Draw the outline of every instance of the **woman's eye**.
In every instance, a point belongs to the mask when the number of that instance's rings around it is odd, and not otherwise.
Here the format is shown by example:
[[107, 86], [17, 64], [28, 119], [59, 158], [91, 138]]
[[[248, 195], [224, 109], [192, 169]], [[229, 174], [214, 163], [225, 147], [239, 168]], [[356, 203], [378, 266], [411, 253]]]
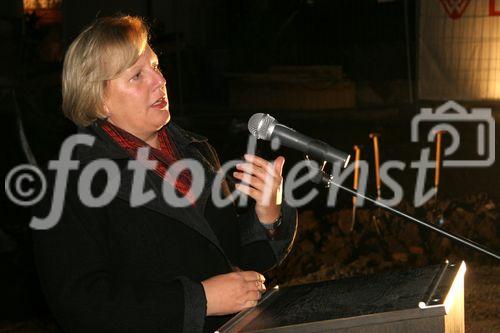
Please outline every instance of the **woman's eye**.
[[132, 79], [132, 80], [136, 80], [139, 79], [139, 78], [141, 74], [141, 72], [139, 72], [133, 76]]

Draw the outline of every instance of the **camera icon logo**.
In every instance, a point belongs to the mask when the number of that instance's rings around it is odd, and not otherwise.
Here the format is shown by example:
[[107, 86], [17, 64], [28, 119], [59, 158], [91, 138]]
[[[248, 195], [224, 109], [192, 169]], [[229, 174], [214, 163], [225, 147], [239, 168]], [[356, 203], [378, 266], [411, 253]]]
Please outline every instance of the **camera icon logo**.
[[[411, 126], [411, 142], [419, 142], [419, 126], [424, 122], [437, 123], [429, 131], [427, 137], [428, 142], [433, 142], [437, 132], [441, 131], [445, 131], [451, 135], [451, 144], [444, 150], [443, 159], [443, 167], [487, 167], [492, 165], [495, 160], [495, 120], [492, 115], [491, 109], [487, 108], [472, 108], [470, 112], [461, 105], [453, 101], [449, 101], [436, 108], [434, 112], [431, 108], [422, 108], [419, 114], [412, 119]], [[452, 123], [464, 123], [473, 123], [477, 124], [476, 131], [477, 147], [476, 151], [477, 155], [476, 159], [447, 159], [456, 152], [460, 145], [460, 133]]]

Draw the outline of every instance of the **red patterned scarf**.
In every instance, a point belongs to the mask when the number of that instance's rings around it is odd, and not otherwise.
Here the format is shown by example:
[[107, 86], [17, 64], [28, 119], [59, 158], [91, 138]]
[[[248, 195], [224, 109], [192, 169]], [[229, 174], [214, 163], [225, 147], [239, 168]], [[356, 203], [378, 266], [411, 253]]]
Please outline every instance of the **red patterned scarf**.
[[154, 172], [166, 181], [175, 186], [175, 189], [189, 200], [194, 205], [194, 199], [189, 193], [192, 181], [192, 176], [189, 170], [184, 169], [175, 180], [168, 171], [168, 168], [177, 161], [183, 159], [175, 144], [170, 138], [168, 134], [165, 125], [158, 133], [159, 149], [151, 147], [144, 141], [112, 124], [108, 121], [104, 121], [99, 124], [103, 130], [122, 148], [133, 158], [136, 158], [138, 149], [144, 147], [149, 147], [149, 155], [148, 159], [158, 161], [157, 165]]

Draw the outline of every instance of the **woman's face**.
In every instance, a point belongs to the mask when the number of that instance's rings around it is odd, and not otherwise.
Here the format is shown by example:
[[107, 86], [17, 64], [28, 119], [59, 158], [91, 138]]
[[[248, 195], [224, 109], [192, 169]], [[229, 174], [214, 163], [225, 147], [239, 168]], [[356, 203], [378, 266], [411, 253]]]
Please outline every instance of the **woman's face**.
[[113, 124], [146, 141], [156, 134], [156, 132], [170, 120], [168, 97], [166, 89], [166, 82], [158, 66], [158, 59], [155, 53], [147, 46], [145, 51], [133, 65], [122, 73], [119, 77], [108, 81], [105, 90], [104, 104], [106, 113], [108, 111], [108, 120]]

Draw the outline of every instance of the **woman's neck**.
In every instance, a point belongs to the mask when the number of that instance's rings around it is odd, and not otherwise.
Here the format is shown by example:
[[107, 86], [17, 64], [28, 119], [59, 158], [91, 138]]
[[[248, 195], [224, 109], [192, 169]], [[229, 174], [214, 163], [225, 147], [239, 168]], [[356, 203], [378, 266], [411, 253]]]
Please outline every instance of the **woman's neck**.
[[155, 132], [143, 139], [148, 145], [156, 149], [160, 148], [159, 147], [158, 133], [157, 131]]
[[126, 131], [147, 143], [150, 146], [156, 149], [158, 149], [159, 148], [158, 131], [156, 131], [148, 133], [136, 133], [132, 130], [128, 128], [120, 126], [108, 118], [107, 121], [115, 126], [120, 128], [125, 131]]

